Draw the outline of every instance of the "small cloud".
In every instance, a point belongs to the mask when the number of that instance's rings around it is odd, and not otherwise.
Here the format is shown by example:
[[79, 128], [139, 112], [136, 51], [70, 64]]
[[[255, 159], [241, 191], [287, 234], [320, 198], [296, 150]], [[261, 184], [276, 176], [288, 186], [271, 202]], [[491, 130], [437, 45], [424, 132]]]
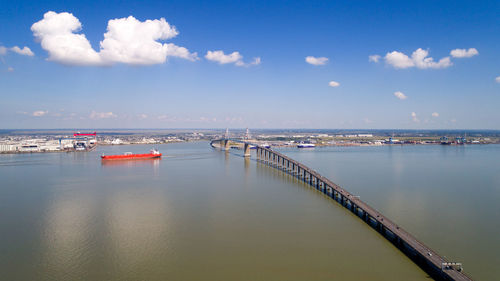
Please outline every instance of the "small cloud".
[[455, 49], [450, 52], [450, 55], [455, 58], [468, 58], [479, 54], [477, 50], [478, 49], [472, 48], [467, 49]]
[[217, 50], [219, 51], [208, 51], [205, 57], [208, 60], [216, 62], [220, 64], [237, 63], [237, 62], [242, 60], [242, 57], [239, 52], [236, 51], [230, 54], [226, 55], [222, 50]]
[[421, 121], [417, 118], [417, 114], [414, 112], [412, 112], [411, 115], [413, 122], [417, 123]]
[[431, 115], [433, 116], [431, 117], [437, 117], [435, 118], [439, 117], [439, 113], [435, 112], [434, 111]]
[[20, 55], [33, 56], [34, 56], [34, 54], [29, 47], [26, 47], [26, 46], [21, 49], [20, 47], [16, 46], [9, 48], [2, 46], [0, 46], [0, 55], [6, 55], [8, 51], [14, 52]]
[[313, 65], [325, 65], [328, 61], [329, 59], [325, 57], [321, 57], [307, 56], [305, 59], [306, 62]]
[[407, 96], [403, 93], [399, 91], [395, 92], [394, 91], [394, 96], [401, 100], [403, 100], [407, 99]]
[[9, 72], [13, 72], [14, 70], [14, 68], [12, 67], [8, 67], [7, 70]]
[[341, 84], [338, 82], [334, 81], [330, 81], [329, 84], [330, 87], [337, 87]]
[[243, 57], [240, 53], [236, 51], [226, 55], [222, 50], [219, 50], [215, 51], [207, 51], [207, 54], [204, 56], [207, 60], [216, 62], [219, 64], [229, 64], [233, 63], [237, 66], [244, 66], [257, 65], [261, 63], [261, 61], [260, 57], [256, 57], [251, 63], [244, 63], [243, 61]]
[[141, 119], [145, 119], [148, 118], [148, 115], [144, 114], [140, 114], [137, 116]]
[[495, 81], [498, 83], [500, 83], [500, 76], [499, 76], [495, 78]]
[[34, 54], [31, 50], [31, 49], [25, 46], [23, 49], [22, 47], [22, 49], [17, 46], [13, 46], [15, 47], [10, 48], [10, 50], [18, 54], [23, 55], [30, 56], [34, 56]]
[[374, 123], [374, 121], [368, 118], [364, 118], [363, 120], [365, 124], [370, 124]]
[[373, 62], [378, 63], [381, 57], [380, 55], [370, 55], [369, 58], [369, 62]]
[[385, 59], [386, 63], [391, 65], [395, 68], [403, 69], [406, 68], [412, 67], [415, 65], [412, 59], [411, 59], [406, 55], [403, 53], [395, 51], [386, 54]]
[[444, 57], [437, 62], [436, 63], [432, 57], [428, 57], [428, 51], [420, 48], [412, 53], [411, 58], [402, 52], [394, 51], [386, 54], [385, 59], [386, 63], [392, 66], [397, 69], [403, 69], [412, 67], [416, 67], [422, 69], [432, 68], [437, 69], [442, 68], [446, 68], [452, 65], [449, 57]]
[[94, 119], [100, 119], [115, 118], [118, 116], [116, 115], [111, 112], [98, 112], [92, 111], [89, 117], [89, 118]]
[[41, 110], [37, 111], [36, 111], [32, 113], [32, 116], [36, 117], [40, 117], [45, 115], [48, 114], [48, 111], [44, 111]]

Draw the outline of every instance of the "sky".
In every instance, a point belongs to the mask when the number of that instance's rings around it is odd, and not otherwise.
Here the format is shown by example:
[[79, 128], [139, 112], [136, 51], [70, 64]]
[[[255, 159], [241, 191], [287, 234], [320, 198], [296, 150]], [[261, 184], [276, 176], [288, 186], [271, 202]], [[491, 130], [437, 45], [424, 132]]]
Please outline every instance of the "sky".
[[406, 129], [500, 129], [500, 1], [186, 1], [36, 1], [0, 1], [0, 129], [84, 128], [247, 128]]

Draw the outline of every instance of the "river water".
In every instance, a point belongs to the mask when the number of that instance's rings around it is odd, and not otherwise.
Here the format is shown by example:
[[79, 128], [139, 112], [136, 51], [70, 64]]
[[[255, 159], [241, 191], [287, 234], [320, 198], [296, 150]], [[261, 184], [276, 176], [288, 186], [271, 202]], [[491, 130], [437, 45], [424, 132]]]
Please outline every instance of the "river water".
[[[241, 151], [222, 152], [212, 149], [207, 142], [158, 145], [164, 156], [161, 160], [101, 163], [99, 156], [103, 153], [146, 152], [151, 146], [101, 146], [94, 152], [0, 155], [0, 271], [4, 280], [329, 280], [425, 280], [427, 275], [372, 229], [338, 204], [292, 177], [255, 161], [241, 158]], [[499, 275], [500, 229], [499, 221], [500, 177], [499, 164], [500, 146], [444, 147], [436, 146], [332, 147], [309, 150], [283, 149], [285, 153], [313, 168], [357, 195], [440, 253], [464, 264], [465, 270], [477, 279], [490, 280]]]

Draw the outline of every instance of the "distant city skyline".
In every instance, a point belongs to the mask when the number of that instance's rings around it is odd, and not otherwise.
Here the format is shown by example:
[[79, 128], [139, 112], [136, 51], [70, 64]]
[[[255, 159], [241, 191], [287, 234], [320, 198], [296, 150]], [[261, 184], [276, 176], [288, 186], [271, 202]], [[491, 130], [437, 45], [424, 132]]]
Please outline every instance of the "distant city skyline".
[[0, 129], [78, 128], [234, 128], [401, 129], [500, 129], [500, 26], [498, 1], [422, 1], [414, 3], [397, 1], [321, 2], [301, 1], [142, 1], [93, 1], [66, 3], [55, 1], [10, 1], [2, 4], [0, 12], [0, 109]]

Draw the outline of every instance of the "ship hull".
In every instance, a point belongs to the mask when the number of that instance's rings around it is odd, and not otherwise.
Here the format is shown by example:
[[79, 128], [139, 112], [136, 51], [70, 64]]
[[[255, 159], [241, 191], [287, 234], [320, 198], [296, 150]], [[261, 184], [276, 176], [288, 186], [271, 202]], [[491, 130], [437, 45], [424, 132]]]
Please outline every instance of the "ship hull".
[[131, 160], [135, 160], [154, 159], [161, 158], [162, 154], [132, 154], [128, 155], [113, 155], [101, 156], [102, 161], [112, 161]]

